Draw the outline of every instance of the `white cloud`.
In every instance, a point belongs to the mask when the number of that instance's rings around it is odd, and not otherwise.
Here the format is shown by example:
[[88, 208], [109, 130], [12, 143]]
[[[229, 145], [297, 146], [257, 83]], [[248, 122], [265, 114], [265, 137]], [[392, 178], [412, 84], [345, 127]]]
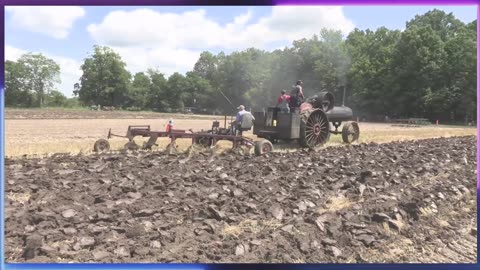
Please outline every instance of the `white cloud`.
[[42, 6], [44, 7], [37, 6], [33, 7], [21, 6], [14, 7], [8, 6], [5, 7], [6, 11], [11, 13], [11, 16], [9, 24], [19, 28], [34, 32], [45, 34], [58, 39], [63, 39], [67, 37], [75, 21], [79, 19], [85, 15], [85, 11], [82, 7], [64, 6]]
[[23, 54], [27, 53], [27, 51], [17, 48], [7, 45], [5, 45], [5, 60], [9, 60], [14, 61], [18, 60]]
[[137, 72], [144, 72], [149, 68], [157, 69], [161, 72], [168, 76], [176, 72], [184, 73], [193, 69], [195, 63], [198, 59], [200, 55], [200, 52], [182, 49], [169, 48], [169, 47], [149, 49], [148, 48], [132, 47], [112, 47], [113, 50], [120, 54], [123, 60], [127, 63], [127, 67], [133, 74]]
[[130, 12], [122, 11], [114, 11], [108, 14], [100, 24], [89, 24], [87, 30], [96, 41], [107, 45], [124, 47], [131, 46], [156, 46], [205, 49], [213, 47], [221, 47], [231, 49], [241, 49], [252, 46], [263, 47], [272, 42], [283, 41], [287, 43], [299, 38], [310, 37], [314, 34], [319, 33], [321, 28], [336, 29], [348, 34], [354, 27], [353, 23], [344, 16], [342, 7], [303, 6], [299, 7], [284, 6], [272, 7], [271, 15], [260, 18], [257, 22], [248, 24], [252, 19], [253, 13], [249, 11], [234, 18], [232, 22], [222, 26], [206, 16], [205, 10], [201, 9], [178, 14], [170, 13], [162, 13], [148, 9], [138, 9]]
[[[56, 55], [45, 52], [40, 52], [36, 51], [35, 53], [41, 53], [47, 57], [53, 60], [60, 66], [61, 70], [60, 78], [62, 82], [57, 86], [58, 90], [68, 97], [73, 97], [73, 87], [74, 83], [78, 82], [82, 74], [80, 69], [81, 63], [74, 59], [66, 57]], [[21, 49], [7, 45], [5, 47], [5, 59], [15, 61], [28, 51]]]
[[318, 34], [322, 27], [339, 30], [346, 34], [354, 28], [354, 24], [344, 16], [342, 7], [304, 6], [300, 7], [281, 6], [272, 8], [272, 13], [253, 22], [253, 14], [251, 10], [234, 18], [230, 23], [222, 25], [209, 18], [203, 8], [182, 13], [162, 13], [146, 8], [138, 9], [131, 11], [113, 11], [104, 17], [102, 22], [90, 24], [87, 29], [93, 39], [100, 44], [110, 46], [120, 53], [131, 70], [139, 71], [157, 67], [167, 74], [177, 71], [182, 72], [192, 69], [201, 51], [212, 49], [226, 49], [241, 50], [249, 47], [268, 48], [270, 43], [278, 47], [279, 42], [289, 46], [294, 39], [309, 38], [314, 34]]
[[278, 6], [273, 8], [271, 16], [266, 18], [262, 18], [258, 25], [267, 28], [271, 31], [271, 41], [284, 39], [291, 41], [302, 38], [309, 38], [314, 34], [318, 34], [322, 28], [333, 29], [342, 31], [345, 34], [354, 29], [354, 24], [344, 16], [342, 7], [330, 6], [316, 6], [312, 7], [298, 6]]
[[148, 9], [138, 9], [130, 12], [120, 11], [115, 11], [111, 12], [106, 16], [101, 24], [90, 24], [87, 29], [94, 40], [113, 46], [153, 46], [174, 47], [187, 45], [199, 48], [215, 45], [216, 40], [207, 37], [213, 34], [220, 32], [222, 28], [216, 23], [206, 18], [206, 14], [204, 10], [189, 11], [181, 14], [167, 13], [161, 13]]
[[253, 47], [266, 48], [269, 44], [282, 42], [286, 45], [290, 45], [292, 41], [303, 38], [310, 38], [315, 34], [319, 34], [322, 28], [338, 30], [345, 34], [354, 29], [354, 24], [344, 16], [342, 7], [326, 6], [328, 7], [318, 6], [309, 7], [307, 6], [277, 6], [272, 8], [272, 12], [269, 16], [260, 18], [256, 23], [246, 25], [240, 29], [231, 29], [227, 27], [225, 30], [224, 39], [220, 42], [230, 48], [242, 48]]

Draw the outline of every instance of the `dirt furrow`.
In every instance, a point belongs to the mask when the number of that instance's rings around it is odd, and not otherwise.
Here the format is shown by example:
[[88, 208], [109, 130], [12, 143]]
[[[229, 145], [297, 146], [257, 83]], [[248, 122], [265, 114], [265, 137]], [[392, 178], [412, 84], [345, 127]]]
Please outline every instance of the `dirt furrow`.
[[470, 136], [380, 144], [372, 143], [289, 153], [275, 153], [261, 157], [228, 153], [199, 152], [193, 155], [169, 155], [159, 152], [117, 153], [82, 156], [58, 155], [44, 159], [6, 159], [5, 256], [8, 262], [231, 262], [306, 263], [327, 262], [475, 262], [476, 251], [476, 137]]

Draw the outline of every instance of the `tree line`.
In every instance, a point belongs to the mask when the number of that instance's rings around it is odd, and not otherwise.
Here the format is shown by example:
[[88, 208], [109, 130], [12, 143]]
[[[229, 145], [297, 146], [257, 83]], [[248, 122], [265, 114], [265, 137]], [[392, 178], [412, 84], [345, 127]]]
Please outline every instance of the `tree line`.
[[7, 60], [5, 63], [5, 106], [10, 107], [20, 107], [27, 108], [48, 106], [49, 107], [58, 107], [62, 106], [73, 107], [80, 105], [75, 99], [69, 99], [59, 91], [55, 89], [55, 85], [60, 82], [60, 66], [54, 61], [41, 54], [28, 53], [23, 55], [16, 61]]
[[93, 53], [86, 58], [81, 67], [83, 74], [74, 88], [75, 98], [68, 99], [53, 88], [61, 71], [58, 64], [42, 55], [26, 54], [17, 61], [6, 61], [6, 85], [5, 100], [7, 106], [25, 107], [54, 106], [70, 106], [74, 104], [110, 106], [167, 112], [181, 111], [186, 107], [204, 108], [206, 113], [230, 113], [241, 103], [254, 110], [261, 110], [267, 106], [274, 106], [281, 89], [289, 91], [296, 80], [302, 80], [306, 97], [321, 91], [333, 92], [338, 106], [344, 97], [346, 105], [352, 108], [357, 116], [371, 118], [398, 117], [419, 117], [445, 121], [462, 121], [476, 116], [476, 20], [466, 24], [449, 14], [435, 9], [408, 21], [404, 30], [392, 30], [382, 27], [374, 31], [355, 29], [345, 37], [338, 31], [322, 29], [318, 35], [294, 41], [291, 46], [269, 52], [253, 48], [227, 54], [221, 52], [216, 54], [206, 51], [202, 53], [192, 69], [184, 75], [175, 73], [167, 77], [158, 70], [151, 69], [134, 74], [130, 73], [120, 55], [108, 47], [94, 46]]

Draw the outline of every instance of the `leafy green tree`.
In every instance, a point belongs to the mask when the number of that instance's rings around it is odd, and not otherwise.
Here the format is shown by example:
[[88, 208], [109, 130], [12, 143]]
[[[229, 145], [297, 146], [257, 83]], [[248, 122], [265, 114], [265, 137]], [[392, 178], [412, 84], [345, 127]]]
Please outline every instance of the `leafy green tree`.
[[218, 81], [209, 83], [214, 87], [214, 92], [217, 102], [217, 108], [228, 113], [234, 112], [237, 104], [244, 104], [249, 108], [255, 105], [263, 99], [268, 98], [267, 89], [269, 79], [271, 71], [270, 57], [267, 52], [252, 48], [239, 52], [235, 52], [227, 56], [221, 54], [217, 55], [218, 63], [217, 69], [218, 77]]
[[351, 58], [351, 66], [348, 71], [347, 88], [347, 97], [351, 97], [350, 101], [348, 105], [354, 108], [357, 113], [361, 115], [378, 115], [382, 116], [386, 114], [392, 116], [395, 112], [392, 106], [396, 104], [392, 86], [394, 75], [392, 71], [393, 52], [400, 37], [400, 31], [393, 31], [382, 27], [374, 31], [356, 29], [350, 33], [345, 42], [349, 54]]
[[145, 108], [147, 105], [147, 101], [148, 95], [151, 85], [151, 81], [149, 77], [144, 73], [140, 72], [135, 74], [132, 84], [130, 88], [129, 95], [130, 104], [129, 105], [134, 107], [141, 108]]
[[434, 10], [429, 11], [424, 14], [420, 15], [416, 15], [413, 19], [406, 23], [406, 27], [407, 29], [413, 26], [422, 27], [429, 27], [439, 36], [442, 41], [446, 41], [449, 39], [454, 37], [456, 32], [463, 28], [464, 24], [459, 20], [451, 13], [448, 14], [443, 11], [436, 9], [432, 9]]
[[36, 103], [38, 107], [42, 107], [44, 104], [45, 94], [48, 94], [52, 90], [56, 83], [60, 83], [60, 66], [54, 61], [41, 54], [27, 53], [20, 57], [17, 62], [22, 72], [24, 85], [27, 89], [35, 92], [36, 96]]
[[194, 66], [193, 73], [194, 73], [202, 78], [211, 82], [215, 81], [217, 78], [217, 73], [218, 59], [211, 53], [207, 51], [205, 51], [201, 53], [199, 58], [197, 62], [196, 62]]
[[78, 97], [74, 97], [72, 98], [67, 98], [67, 99], [64, 104], [64, 107], [71, 108], [78, 108], [82, 107]]
[[[303, 59], [291, 48], [286, 48], [283, 50], [277, 50], [272, 53], [271, 58], [270, 76], [265, 83], [265, 88], [267, 88], [268, 93], [257, 93], [251, 97], [254, 101], [258, 96], [267, 98], [266, 102], [258, 99], [259, 103], [254, 107], [258, 109], [265, 105], [274, 106], [281, 90], [285, 90], [289, 93], [291, 90], [294, 83], [299, 79], [305, 80], [305, 77], [301, 75], [299, 71], [302, 67]], [[306, 88], [305, 91], [309, 91]]]
[[151, 81], [151, 83], [147, 95], [146, 108], [156, 111], [160, 111], [164, 112], [168, 110], [170, 107], [166, 98], [167, 86], [167, 81], [164, 75], [157, 70], [149, 69], [147, 73]]
[[186, 77], [188, 84], [187, 88], [185, 90], [184, 100], [184, 104], [189, 107], [195, 107], [201, 109], [206, 109], [211, 110], [215, 103], [215, 92], [209, 81], [205, 79], [198, 75], [194, 72], [187, 72]]
[[128, 91], [130, 83], [131, 75], [126, 69], [126, 64], [122, 60], [119, 54], [115, 52], [109, 47], [95, 46], [93, 54], [85, 59], [81, 67], [83, 74], [80, 80], [80, 88], [78, 92], [81, 102], [86, 105], [98, 104], [102, 106], [114, 106], [119, 107], [125, 105], [128, 99]]
[[182, 111], [184, 108], [184, 101], [187, 96], [187, 90], [189, 87], [188, 81], [185, 76], [177, 72], [169, 76], [167, 83], [166, 90], [164, 93], [164, 97], [168, 103], [169, 106], [167, 110], [172, 112], [177, 111]]
[[315, 59], [313, 70], [317, 78], [315, 81], [316, 86], [315, 90], [326, 90], [332, 92], [337, 100], [341, 100], [343, 92], [342, 91], [347, 82], [347, 73], [350, 67], [350, 58], [343, 40], [342, 33], [339, 31], [334, 31], [323, 29], [320, 35], [320, 41], [314, 53], [314, 58]]
[[50, 91], [46, 98], [46, 102], [47, 106], [52, 107], [64, 107], [66, 106], [67, 98], [64, 94], [58, 91], [54, 90], [52, 91]]
[[[456, 118], [465, 116], [474, 110], [476, 103], [471, 89], [476, 88], [475, 84], [476, 56], [476, 30], [472, 31], [452, 15], [438, 10], [433, 10], [417, 17], [407, 23], [407, 28], [403, 33], [396, 54], [395, 70], [399, 72], [396, 77], [396, 94], [400, 96], [400, 104], [404, 104], [404, 112], [409, 111], [435, 119], [451, 119], [450, 115]], [[402, 89], [409, 93], [401, 95], [398, 89]], [[410, 100], [415, 100], [409, 107], [405, 105]]]
[[[449, 39], [445, 44], [446, 58], [442, 72], [442, 75], [445, 79], [442, 93], [445, 98], [441, 101], [432, 103], [432, 110], [439, 111], [437, 108], [443, 108], [447, 112], [453, 112], [453, 115], [462, 118], [473, 117], [476, 111], [476, 97], [477, 93], [476, 80], [476, 61], [477, 57], [476, 50], [476, 32], [467, 25], [458, 30], [455, 36]], [[448, 106], [441, 106], [446, 103]]]
[[245, 103], [243, 96], [249, 87], [249, 86], [246, 80], [246, 65], [247, 59], [238, 52], [234, 52], [226, 57], [219, 62], [218, 67], [219, 81], [213, 84], [218, 86], [217, 107], [224, 112], [228, 112], [230, 113], [234, 111], [234, 105], [230, 104], [226, 99], [225, 96], [234, 104], [241, 103]]
[[5, 106], [10, 107], [30, 107], [34, 105], [34, 99], [33, 92], [27, 87], [26, 82], [26, 78], [25, 71], [23, 66], [17, 62], [7, 60], [5, 63]]

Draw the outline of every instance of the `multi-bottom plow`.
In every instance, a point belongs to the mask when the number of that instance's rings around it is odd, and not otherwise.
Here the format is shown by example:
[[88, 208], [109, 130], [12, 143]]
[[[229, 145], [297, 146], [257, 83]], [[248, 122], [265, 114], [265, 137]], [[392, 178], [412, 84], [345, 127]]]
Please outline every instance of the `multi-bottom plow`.
[[[95, 142], [94, 147], [94, 152], [102, 152], [110, 150], [110, 144], [108, 139], [115, 137], [127, 138], [128, 140], [124, 147], [125, 150], [151, 149], [153, 145], [156, 145], [157, 138], [166, 137], [170, 138], [170, 142], [167, 146], [167, 152], [171, 153], [175, 153], [177, 148], [176, 139], [192, 139], [192, 145], [200, 145], [206, 147], [214, 147], [218, 141], [228, 141], [232, 142], [232, 149], [246, 149], [248, 152], [254, 146], [255, 154], [260, 155], [273, 151], [273, 147], [269, 141], [265, 140], [255, 141], [249, 138], [235, 134], [232, 126], [229, 128], [221, 128], [218, 121], [214, 121], [211, 130], [205, 131], [193, 132], [191, 129], [187, 131], [178, 129], [172, 129], [168, 131], [152, 131], [149, 125], [141, 125], [129, 126], [125, 136], [113, 134], [110, 129], [106, 139], [100, 139]], [[149, 137], [148, 141], [143, 143], [141, 147], [135, 143], [134, 138], [139, 136], [140, 137]]]

